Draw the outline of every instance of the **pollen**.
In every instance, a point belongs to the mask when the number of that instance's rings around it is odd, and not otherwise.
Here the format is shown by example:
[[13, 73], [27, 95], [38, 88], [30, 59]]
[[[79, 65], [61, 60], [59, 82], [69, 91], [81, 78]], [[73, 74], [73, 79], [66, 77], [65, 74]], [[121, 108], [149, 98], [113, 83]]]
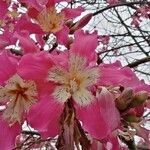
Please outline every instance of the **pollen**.
[[37, 17], [37, 20], [39, 24], [43, 30], [43, 31], [48, 32], [52, 32], [54, 33], [62, 29], [63, 19], [64, 21], [64, 15], [61, 13], [57, 13], [56, 9], [53, 7], [49, 7], [51, 8], [46, 8], [42, 11], [41, 12]]
[[90, 87], [96, 83], [98, 78], [99, 78], [99, 71], [97, 67], [89, 67], [88, 68], [86, 59], [80, 56], [72, 55], [69, 60], [68, 67], [70, 69], [66, 69], [64, 68], [59, 66], [55, 66], [50, 69], [48, 77], [48, 80], [51, 81], [55, 82], [57, 85], [53, 94], [53, 95], [58, 101], [63, 102], [64, 102], [71, 97], [80, 105], [87, 105], [91, 103], [94, 97], [92, 93], [89, 89]]
[[20, 76], [16, 74], [7, 81], [5, 86], [3, 88], [1, 85], [0, 90], [0, 100], [2, 101], [6, 101], [7, 103], [6, 109], [4, 111], [3, 115], [4, 119], [8, 121], [10, 125], [11, 125], [17, 122], [21, 123], [23, 115], [23, 113], [24, 113], [29, 110], [30, 106], [34, 104], [37, 100], [37, 93], [36, 84], [31, 80], [23, 80]]

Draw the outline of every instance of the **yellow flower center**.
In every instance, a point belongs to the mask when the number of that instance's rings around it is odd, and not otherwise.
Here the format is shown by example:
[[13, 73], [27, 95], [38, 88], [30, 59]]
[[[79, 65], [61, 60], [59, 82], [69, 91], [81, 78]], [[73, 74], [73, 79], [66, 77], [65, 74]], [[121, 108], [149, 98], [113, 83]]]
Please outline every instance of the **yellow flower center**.
[[34, 82], [34, 81], [29, 80], [27, 81], [23, 80], [19, 75], [15, 75], [9, 79], [4, 87], [1, 86], [0, 89], [0, 100], [4, 101], [8, 101], [6, 108], [4, 111], [3, 116], [10, 124], [10, 125], [13, 124], [18, 121], [20, 124], [22, 119], [22, 114], [29, 109], [31, 105], [37, 101], [36, 99], [37, 97], [37, 91], [36, 86]]
[[61, 102], [64, 102], [71, 97], [79, 104], [82, 105], [87, 105], [91, 103], [94, 97], [92, 93], [88, 90], [89, 87], [96, 83], [96, 82], [99, 77], [99, 73], [98, 68], [95, 67], [91, 68], [87, 68], [86, 63], [86, 59], [80, 56], [72, 55], [69, 60], [69, 68], [70, 69], [66, 70], [64, 68], [57, 66], [51, 68], [49, 72], [48, 79], [50, 81], [54, 81], [52, 82], [58, 83], [58, 85], [55, 89], [54, 93], [53, 94], [54, 97]]
[[49, 7], [51, 8], [47, 8], [42, 11], [37, 17], [37, 20], [39, 24], [43, 30], [43, 31], [48, 32], [54, 32], [54, 33], [60, 30], [61, 30], [63, 21], [64, 19], [64, 15], [60, 13], [57, 13], [56, 9], [53, 7]]

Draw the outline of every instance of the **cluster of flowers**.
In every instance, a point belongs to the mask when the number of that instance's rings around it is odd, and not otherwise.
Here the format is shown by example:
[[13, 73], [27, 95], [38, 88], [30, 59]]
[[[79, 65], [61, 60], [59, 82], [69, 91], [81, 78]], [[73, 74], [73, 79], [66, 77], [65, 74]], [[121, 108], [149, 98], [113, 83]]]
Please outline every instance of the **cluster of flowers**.
[[[92, 16], [92, 14], [87, 15], [74, 24], [72, 21], [84, 11], [83, 7], [78, 7], [73, 9], [65, 8], [57, 10], [56, 5], [63, 0], [20, 0], [14, 3], [8, 0], [6, 1], [0, 0], [0, 22], [1, 26], [0, 43], [0, 103], [1, 107], [0, 118], [0, 149], [9, 150], [14, 148], [16, 138], [22, 131], [22, 126], [25, 122], [41, 134], [42, 138], [54, 137], [58, 135], [57, 147], [70, 150], [79, 145], [84, 149], [89, 149], [96, 150], [109, 148], [116, 150], [120, 148], [119, 136], [125, 140], [128, 140], [125, 134], [131, 129], [136, 129], [135, 134], [141, 136], [148, 144], [148, 130], [142, 126], [143, 122], [142, 118], [145, 108], [148, 107], [149, 100], [150, 86], [139, 80], [132, 70], [127, 67], [122, 67], [119, 61], [112, 64], [97, 63], [97, 59], [96, 49], [99, 44], [99, 37], [97, 32], [90, 33], [89, 31], [83, 31], [81, 28], [88, 23]], [[50, 46], [48, 42], [49, 38], [52, 34], [56, 37], [56, 42]], [[63, 51], [58, 50], [60, 45], [65, 47]], [[44, 48], [46, 44], [49, 45], [47, 52]], [[69, 0], [64, 1], [69, 3]]]

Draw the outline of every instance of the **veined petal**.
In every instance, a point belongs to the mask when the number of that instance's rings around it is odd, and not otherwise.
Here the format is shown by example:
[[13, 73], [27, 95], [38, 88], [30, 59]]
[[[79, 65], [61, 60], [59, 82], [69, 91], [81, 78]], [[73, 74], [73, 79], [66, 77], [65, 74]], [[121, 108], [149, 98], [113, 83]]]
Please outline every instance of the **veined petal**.
[[32, 127], [40, 132], [44, 138], [49, 137], [53, 137], [57, 135], [59, 131], [59, 126], [60, 128], [59, 121], [61, 120], [59, 120], [63, 110], [63, 105], [52, 98], [52, 97], [45, 96], [41, 98], [41, 102], [40, 100], [39, 103], [36, 104], [30, 109], [28, 117], [28, 121], [31, 126]]
[[25, 3], [31, 7], [33, 7], [39, 11], [43, 8], [43, 6], [39, 4], [37, 0], [19, 0], [24, 3]]
[[0, 84], [2, 84], [7, 80], [14, 74], [16, 73], [16, 69], [17, 65], [16, 61], [17, 60], [13, 61], [13, 56], [12, 58], [7, 55], [7, 52], [2, 51], [4, 52], [0, 53]]
[[120, 62], [118, 61], [114, 62], [116, 63], [110, 64], [101, 64], [99, 67], [101, 73], [101, 77], [98, 84], [101, 85], [109, 86], [110, 85], [116, 86], [120, 85], [124, 87], [131, 87], [134, 91], [138, 92], [139, 91], [144, 90], [148, 92], [150, 92], [150, 86], [145, 84], [144, 81], [138, 79], [138, 78], [134, 72], [128, 67], [122, 67]]
[[33, 53], [38, 52], [41, 50], [39, 48], [35, 43], [29, 36], [29, 35], [25, 33], [26, 34], [22, 33], [16, 33], [15, 32], [14, 37], [19, 39], [19, 43], [21, 47], [22, 48], [24, 53]]
[[68, 35], [70, 30], [69, 29], [67, 26], [63, 26], [63, 28], [59, 31], [55, 33], [56, 36], [59, 44], [66, 45], [67, 45], [68, 41]]
[[[43, 32], [41, 28], [40, 28], [38, 24], [34, 23], [31, 22], [29, 17], [26, 15], [22, 15], [19, 20], [18, 20], [16, 25], [15, 26], [14, 32], [15, 31], [19, 33], [21, 31], [26, 31], [30, 34], [35, 34], [33, 33], [38, 34], [43, 34]], [[37, 12], [36, 15], [37, 17]]]
[[69, 61], [70, 59], [69, 64], [69, 72], [73, 73], [71, 74], [76, 74], [80, 72], [83, 72], [84, 68], [85, 69], [87, 61], [84, 57], [82, 57], [79, 55], [75, 55], [71, 54], [73, 55], [70, 55]]
[[1, 130], [0, 135], [0, 149], [5, 150], [10, 150], [14, 148], [15, 148], [15, 139], [18, 134], [19, 136], [19, 134], [21, 131], [21, 125], [20, 127], [18, 123], [17, 123], [10, 127], [6, 121], [2, 119], [4, 118], [0, 117], [0, 132]]
[[98, 45], [98, 41], [97, 34], [95, 33], [90, 34], [81, 30], [79, 30], [75, 32], [75, 38], [73, 44], [71, 46], [70, 53], [72, 53], [78, 55], [79, 55], [86, 58], [87, 60], [87, 62], [91, 62], [92, 61], [96, 62], [96, 55], [95, 50]]
[[[105, 89], [103, 89], [97, 99], [97, 100], [94, 101], [89, 105], [82, 107], [77, 106], [77, 112], [78, 118], [82, 121], [83, 125], [83, 128], [91, 134], [94, 138], [101, 139], [102, 139], [108, 136], [112, 131], [118, 127], [119, 121], [119, 114], [115, 106], [115, 104], [112, 95]], [[111, 118], [110, 116], [111, 113]]]
[[94, 97], [91, 92], [84, 88], [83, 88], [79, 90], [75, 92], [74, 92], [72, 96], [76, 103], [81, 106], [86, 106], [91, 104], [94, 99]]
[[54, 83], [67, 84], [68, 82], [68, 75], [67, 71], [62, 68], [63, 67], [55, 66], [57, 67], [52, 67], [49, 71], [48, 76], [48, 80], [51, 81], [56, 82]]
[[0, 1], [0, 19], [3, 19], [5, 17], [8, 10], [8, 5], [6, 1]]
[[18, 70], [17, 71], [20, 76], [26, 79], [33, 80], [46, 80], [46, 79], [48, 72], [49, 68], [51, 67], [53, 63], [50, 58], [48, 53], [44, 52], [39, 52], [41, 53], [32, 54], [28, 54], [24, 55], [20, 61], [20, 63], [18, 67]]
[[71, 95], [69, 91], [68, 92], [68, 87], [64, 85], [60, 86], [57, 86], [54, 91], [53, 95], [57, 100], [58, 101], [62, 103], [66, 102], [69, 97], [70, 99]]
[[[120, 122], [120, 116], [118, 111], [116, 107], [115, 108], [115, 104], [113, 96], [107, 89], [102, 87], [102, 88], [101, 92], [97, 95], [98, 100], [101, 107], [101, 112], [103, 115], [108, 126], [108, 128], [110, 132], [118, 127], [118, 126]], [[111, 113], [111, 118], [110, 116]]]
[[94, 69], [94, 67], [92, 68], [85, 69], [84, 73], [83, 71], [83, 75], [85, 79], [85, 81], [84, 79], [82, 83], [81, 86], [86, 87], [88, 87], [96, 83], [99, 77], [100, 77], [100, 73], [99, 69], [95, 67]]
[[69, 19], [73, 19], [81, 15], [81, 14], [84, 10], [84, 8], [80, 6], [78, 6], [78, 7], [73, 9], [71, 8], [65, 8], [62, 10], [62, 14], [63, 12], [65, 14], [65, 18], [69, 20]]

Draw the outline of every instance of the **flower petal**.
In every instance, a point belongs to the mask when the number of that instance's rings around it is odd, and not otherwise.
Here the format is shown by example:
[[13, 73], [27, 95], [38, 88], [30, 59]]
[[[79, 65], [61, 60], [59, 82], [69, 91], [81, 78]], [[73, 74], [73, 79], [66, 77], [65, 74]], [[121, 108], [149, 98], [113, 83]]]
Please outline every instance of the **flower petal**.
[[[39, 34], [43, 34], [43, 32], [39, 25], [31, 22], [29, 17], [26, 15], [22, 15], [15, 26], [15, 29], [14, 30], [18, 32], [19, 34], [19, 32], [24, 30], [29, 32], [29, 34], [34, 34], [32, 33]], [[37, 12], [36, 15], [37, 17]]]
[[66, 26], [64, 26], [61, 30], [55, 33], [56, 36], [58, 40], [58, 43], [61, 44], [67, 45], [68, 41], [69, 28]]
[[81, 106], [85, 106], [91, 104], [93, 99], [94, 99], [94, 97], [91, 92], [87, 90], [84, 88], [83, 88], [78, 91], [75, 92], [75, 94], [74, 92], [72, 96], [76, 103]]
[[8, 56], [6, 51], [2, 51], [4, 52], [0, 53], [0, 84], [4, 83], [7, 79], [9, 79], [12, 75], [16, 73], [16, 69], [17, 63], [14, 61], [12, 60], [15, 58], [11, 57]]
[[[112, 131], [118, 127], [119, 123], [119, 114], [115, 106], [115, 104], [112, 96], [104, 87], [98, 97], [99, 98], [89, 105], [85, 107], [78, 107], [77, 113], [78, 117], [82, 122], [83, 124], [83, 128], [91, 134], [94, 138], [101, 139], [102, 139], [108, 136]], [[111, 118], [110, 116], [111, 113]]]
[[23, 3], [25, 3], [31, 7], [33, 7], [39, 11], [43, 8], [42, 5], [41, 6], [37, 0], [19, 0]]
[[46, 79], [46, 77], [48, 73], [48, 69], [52, 66], [52, 62], [50, 58], [48, 53], [44, 52], [39, 52], [41, 53], [33, 54], [27, 54], [23, 56], [18, 67], [18, 71], [17, 71], [19, 75], [24, 77], [25, 79], [42, 80]]
[[75, 54], [78, 55], [79, 55], [86, 58], [89, 61], [87, 62], [92, 61], [96, 61], [96, 55], [95, 50], [98, 45], [97, 35], [96, 33], [90, 34], [86, 32], [79, 30], [80, 31], [76, 31], [75, 34], [75, 38], [73, 44], [71, 46], [70, 52]]
[[66, 17], [69, 21], [69, 19], [74, 19], [76, 17], [81, 15], [81, 14], [84, 10], [84, 8], [80, 6], [78, 6], [78, 7], [74, 9], [70, 8], [64, 8], [62, 11], [62, 13], [66, 14], [65, 15], [65, 19]]
[[52, 98], [48, 97], [49, 96], [45, 96], [43, 97], [42, 97], [41, 101], [32, 107], [29, 112], [28, 119], [29, 123], [31, 126], [32, 127], [40, 132], [44, 138], [49, 137], [53, 137], [57, 135], [58, 134], [60, 125], [59, 124], [60, 115], [61, 115], [63, 109], [63, 105], [62, 105]]
[[71, 94], [67, 91], [67, 87], [64, 85], [65, 86], [61, 85], [63, 86], [58, 86], [56, 87], [54, 92], [53, 95], [59, 102], [63, 103], [67, 101], [67, 99], [71, 97]]
[[112, 86], [118, 86], [120, 85], [127, 88], [128, 87], [132, 88], [135, 92], [141, 91], [141, 90], [145, 91], [150, 92], [150, 85], [145, 84], [144, 81], [138, 79], [138, 78], [132, 70], [128, 67], [122, 67], [120, 62], [118, 61], [114, 62], [116, 63], [110, 64], [101, 64], [99, 67], [101, 73], [101, 77], [99, 81], [99, 85]]
[[3, 19], [5, 17], [8, 10], [8, 5], [6, 1], [0, 1], [0, 19]]
[[21, 47], [22, 48], [24, 53], [30, 53], [39, 52], [40, 50], [33, 40], [29, 37], [30, 36], [25, 33], [16, 33], [15, 32], [14, 37], [19, 39], [19, 43]]
[[4, 118], [0, 117], [0, 131], [1, 129], [0, 136], [0, 149], [5, 150], [10, 150], [14, 148], [15, 146], [15, 139], [18, 134], [19, 136], [19, 134], [21, 131], [21, 126], [20, 128], [19, 124], [14, 124], [14, 125], [10, 127], [6, 121], [2, 119]]

